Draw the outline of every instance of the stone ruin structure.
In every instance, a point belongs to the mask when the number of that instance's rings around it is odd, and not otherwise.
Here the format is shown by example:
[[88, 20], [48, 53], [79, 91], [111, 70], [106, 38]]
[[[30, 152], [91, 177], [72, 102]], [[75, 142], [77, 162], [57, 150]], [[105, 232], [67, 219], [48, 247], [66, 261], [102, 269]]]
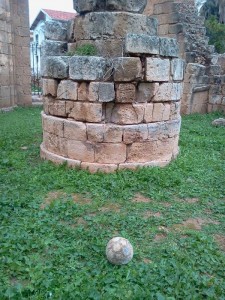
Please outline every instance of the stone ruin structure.
[[0, 3], [0, 109], [8, 109], [18, 105], [31, 105], [31, 87], [30, 83], [31, 81], [30, 58], [30, 41], [28, 0], [1, 0]]
[[[178, 140], [180, 124], [180, 114], [203, 113], [214, 111], [225, 111], [225, 54], [219, 55], [214, 51], [214, 47], [209, 45], [203, 18], [199, 17], [194, 0], [103, 0], [74, 0], [74, 6], [80, 14], [71, 24], [54, 21], [46, 24], [46, 41], [44, 46], [43, 81], [44, 107], [43, 120], [44, 136], [41, 151], [43, 157], [58, 163], [65, 162], [72, 166], [79, 166], [95, 171], [99, 169], [109, 172], [118, 169], [150, 165], [166, 165], [178, 152]], [[29, 46], [28, 0], [1, 0], [0, 5], [0, 109], [31, 104]], [[91, 43], [96, 49], [96, 56], [91, 57], [77, 56], [69, 57], [67, 52], [73, 52], [75, 48]]]
[[[182, 88], [184, 61], [178, 58], [179, 52], [177, 42], [174, 38], [161, 37], [157, 36], [157, 19], [142, 14], [146, 5], [146, 0], [131, 1], [121, 0], [92, 1], [74, 0], [74, 6], [80, 14], [72, 23], [68, 31], [65, 23], [53, 22], [47, 22], [45, 35], [47, 39], [44, 45], [44, 57], [42, 63], [44, 110], [42, 114], [43, 126], [43, 142], [41, 146], [41, 156], [56, 163], [66, 162], [69, 166], [78, 167], [95, 172], [99, 170], [106, 172], [112, 172], [118, 169], [128, 168], [132, 169], [145, 166], [163, 166], [169, 163], [178, 153], [178, 143], [181, 120], [180, 115], [180, 102], [182, 94]], [[94, 44], [97, 52], [95, 56], [69, 56], [65, 50], [87, 44]]]
[[206, 29], [204, 25], [204, 18], [198, 16], [198, 12], [195, 4], [195, 0], [149, 0], [144, 13], [155, 17], [158, 21], [158, 32], [160, 36], [168, 37], [177, 39], [179, 46], [179, 56], [186, 61], [185, 71], [183, 93], [181, 101], [181, 114], [200, 113], [205, 113], [215, 111], [220, 111], [225, 112], [225, 54], [221, 55], [216, 54], [213, 46], [208, 45], [208, 38], [206, 35]]

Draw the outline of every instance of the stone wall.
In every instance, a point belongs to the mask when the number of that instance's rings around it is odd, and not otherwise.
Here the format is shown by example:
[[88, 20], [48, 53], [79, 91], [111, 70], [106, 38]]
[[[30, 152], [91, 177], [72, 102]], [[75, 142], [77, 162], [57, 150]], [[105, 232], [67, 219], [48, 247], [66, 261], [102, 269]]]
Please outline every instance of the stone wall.
[[209, 45], [208, 44], [208, 37], [206, 37], [206, 30], [204, 26], [204, 19], [198, 15], [194, 0], [149, 0], [145, 12], [148, 15], [154, 16], [159, 21], [159, 35], [163, 36], [176, 38], [178, 41], [180, 52], [180, 57], [186, 61], [186, 67], [184, 81], [184, 90], [181, 103], [181, 114], [200, 113], [205, 113], [209, 111], [216, 110], [225, 111], [224, 104], [224, 79], [225, 71], [220, 66], [221, 57], [217, 59], [214, 53], [214, 47]]
[[28, 5], [28, 0], [1, 0], [0, 5], [0, 84], [1, 82], [0, 91], [0, 108], [6, 108], [13, 107], [17, 105], [27, 105], [31, 104], [31, 89], [30, 85], [31, 79], [30, 60], [29, 55], [30, 39]]
[[[119, 169], [149, 166], [163, 166], [169, 163], [179, 152], [178, 144], [181, 121], [180, 114], [180, 101], [182, 93], [183, 70], [184, 62], [178, 58], [178, 46], [176, 40], [156, 37], [157, 29], [157, 23], [154, 19], [132, 11], [132, 5], [127, 0], [128, 11], [124, 6], [110, 12], [109, 10], [99, 12], [92, 8], [93, 1], [84, 2], [75, 0], [75, 4], [80, 4], [80, 12], [94, 10], [74, 19], [67, 38], [74, 47], [82, 42], [97, 44], [103, 47], [97, 47], [97, 56], [79, 56], [75, 55], [71, 57], [65, 56], [65, 38], [62, 34], [62, 28], [59, 23], [47, 24], [46, 35], [48, 39], [43, 47], [47, 49], [50, 44], [55, 45], [55, 52], [44, 51], [49, 55], [44, 57], [42, 67], [44, 103], [44, 111], [42, 115], [43, 125], [43, 142], [41, 146], [41, 156], [56, 163], [61, 163], [65, 162], [70, 166], [88, 169], [92, 172], [99, 170], [106, 172], [112, 172]], [[115, 5], [121, 1], [112, 1], [110, 8], [115, 9]], [[116, 48], [112, 43], [118, 36]], [[108, 52], [113, 53], [109, 58]], [[51, 31], [53, 27], [59, 29]]]

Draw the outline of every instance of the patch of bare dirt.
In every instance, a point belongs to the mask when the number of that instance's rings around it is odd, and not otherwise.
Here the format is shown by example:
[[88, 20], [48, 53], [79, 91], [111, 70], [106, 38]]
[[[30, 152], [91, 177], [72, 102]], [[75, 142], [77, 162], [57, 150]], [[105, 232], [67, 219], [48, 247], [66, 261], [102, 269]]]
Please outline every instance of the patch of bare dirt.
[[89, 204], [91, 203], [91, 199], [87, 198], [82, 195], [78, 194], [73, 194], [71, 195], [74, 203], [83, 204]]
[[193, 204], [199, 202], [199, 199], [197, 198], [188, 198], [184, 199], [184, 201], [190, 204]]
[[161, 241], [167, 237], [167, 235], [165, 234], [156, 234], [154, 238], [154, 241]]
[[147, 218], [151, 217], [155, 217], [158, 218], [162, 216], [163, 215], [159, 212], [153, 212], [149, 210], [144, 212], [143, 217], [147, 219]]
[[48, 206], [53, 202], [58, 199], [62, 198], [66, 198], [71, 196], [74, 203], [83, 204], [87, 204], [91, 203], [91, 199], [87, 198], [82, 195], [78, 194], [75, 194], [69, 195], [64, 192], [60, 191], [52, 191], [50, 192], [49, 192], [40, 207], [41, 209], [45, 209]]
[[62, 197], [66, 196], [66, 194], [64, 192], [60, 191], [53, 191], [49, 192], [40, 207], [41, 209], [45, 209], [48, 206], [54, 201]]
[[132, 202], [137, 203], [149, 203], [153, 201], [151, 199], [146, 197], [139, 193], [137, 193], [132, 200]]
[[220, 224], [216, 221], [210, 219], [194, 218], [190, 218], [180, 224], [177, 224], [173, 226], [174, 228], [179, 230], [180, 229], [185, 228], [189, 229], [196, 230], [200, 231], [201, 230], [203, 225], [209, 224], [213, 224], [217, 225]]
[[221, 235], [217, 234], [216, 236], [215, 234], [215, 239], [216, 241], [223, 250], [225, 251], [225, 236], [223, 235]]
[[172, 204], [168, 202], [164, 202], [163, 201], [162, 206], [167, 207], [171, 207], [172, 205]]
[[144, 258], [143, 261], [145, 264], [149, 264], [153, 263], [150, 259], [146, 258]]
[[98, 210], [101, 212], [120, 212], [121, 206], [117, 204], [113, 203], [111, 203], [109, 204], [99, 208]]

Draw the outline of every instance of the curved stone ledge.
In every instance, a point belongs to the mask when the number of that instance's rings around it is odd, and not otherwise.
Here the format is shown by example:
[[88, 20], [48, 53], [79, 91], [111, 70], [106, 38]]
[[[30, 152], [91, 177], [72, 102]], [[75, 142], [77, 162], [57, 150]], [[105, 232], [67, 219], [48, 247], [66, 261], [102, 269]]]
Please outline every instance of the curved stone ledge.
[[90, 163], [82, 162], [77, 160], [66, 158], [62, 156], [52, 153], [45, 149], [44, 145], [42, 143], [40, 147], [40, 152], [41, 158], [52, 162], [59, 165], [62, 164], [67, 164], [68, 167], [73, 168], [80, 168], [86, 170], [87, 170], [92, 173], [95, 173], [99, 171], [105, 173], [110, 173], [115, 172], [118, 170], [122, 170], [127, 169], [134, 170], [139, 168], [150, 167], [164, 167], [168, 165], [171, 161], [171, 160], [175, 159], [179, 152], [179, 148], [174, 154], [171, 155], [170, 159], [166, 160], [161, 160], [153, 161], [145, 163], [133, 163], [111, 164], [106, 164]]

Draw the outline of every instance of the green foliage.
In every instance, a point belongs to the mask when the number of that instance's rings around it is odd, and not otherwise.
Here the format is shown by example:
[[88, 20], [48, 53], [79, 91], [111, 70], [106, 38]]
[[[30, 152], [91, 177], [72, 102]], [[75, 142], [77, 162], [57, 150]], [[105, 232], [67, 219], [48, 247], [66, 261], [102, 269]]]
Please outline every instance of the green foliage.
[[[56, 166], [39, 158], [39, 148], [42, 138], [40, 108], [21, 108], [9, 113], [0, 113], [0, 208], [0, 300], [74, 299], [145, 300], [183, 300], [224, 299], [225, 291], [225, 253], [216, 242], [215, 236], [219, 235], [224, 236], [225, 228], [225, 180], [224, 176], [225, 164], [225, 150], [224, 129], [211, 126], [211, 121], [221, 114], [197, 115], [183, 117], [180, 145], [180, 154], [178, 159], [165, 168], [147, 168], [134, 171], [121, 171], [114, 174], [90, 174], [86, 171], [69, 169], [65, 166]], [[117, 234], [130, 240], [134, 247], [135, 256], [129, 265], [121, 267], [110, 265], [105, 258], [105, 247], [108, 240]], [[188, 218], [200, 218], [211, 221], [198, 231], [190, 227], [176, 227]], [[142, 202], [131, 201], [137, 192], [150, 200]], [[77, 193], [90, 201], [75, 201]], [[197, 198], [198, 202], [187, 201], [188, 198]], [[155, 238], [163, 235], [161, 241]], [[52, 192], [55, 196], [48, 200]]]
[[220, 53], [224, 53], [225, 51], [225, 24], [220, 24], [215, 16], [211, 16], [210, 18], [206, 20], [205, 25], [207, 30], [207, 34], [209, 38], [209, 44], [210, 44], [214, 45], [217, 52]]
[[77, 55], [80, 56], [95, 56], [97, 53], [97, 49], [94, 45], [90, 44], [84, 44], [80, 46], [79, 46], [73, 51], [68, 53], [69, 56]]

